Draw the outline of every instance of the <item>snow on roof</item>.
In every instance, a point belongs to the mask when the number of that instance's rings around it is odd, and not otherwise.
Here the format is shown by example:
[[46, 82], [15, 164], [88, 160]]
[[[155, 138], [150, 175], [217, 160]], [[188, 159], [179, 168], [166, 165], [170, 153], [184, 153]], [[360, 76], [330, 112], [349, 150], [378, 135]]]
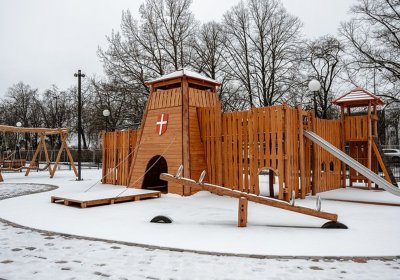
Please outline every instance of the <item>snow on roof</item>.
[[332, 103], [337, 104], [337, 105], [346, 103], [353, 104], [361, 105], [364, 104], [368, 104], [369, 101], [372, 101], [373, 104], [379, 105], [383, 105], [384, 103], [382, 99], [378, 97], [361, 87], [356, 87], [356, 88], [347, 93], [340, 97], [334, 100]]
[[196, 72], [189, 70], [185, 68], [183, 68], [179, 70], [162, 76], [153, 80], [147, 81], [146, 84], [152, 84], [156, 82], [182, 77], [184, 76], [193, 78], [209, 82], [218, 85], [220, 85], [220, 83], [210, 78], [204, 76]]

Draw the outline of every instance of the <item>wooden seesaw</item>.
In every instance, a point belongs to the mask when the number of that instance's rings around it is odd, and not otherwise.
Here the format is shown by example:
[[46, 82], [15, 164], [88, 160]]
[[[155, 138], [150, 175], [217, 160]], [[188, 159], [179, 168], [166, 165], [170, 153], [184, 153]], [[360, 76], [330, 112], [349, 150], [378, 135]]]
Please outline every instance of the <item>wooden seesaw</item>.
[[[213, 194], [231, 197], [239, 199], [238, 214], [238, 227], [246, 227], [247, 223], [247, 212], [248, 201], [282, 209], [306, 215], [317, 217], [323, 219], [330, 221], [326, 223], [321, 228], [343, 228], [347, 229], [347, 226], [341, 223], [337, 222], [338, 218], [337, 214], [330, 213], [294, 205], [294, 200], [290, 203], [271, 198], [265, 197], [243, 192], [212, 184], [202, 182], [205, 176], [205, 170], [201, 175], [199, 181], [178, 176], [179, 170], [176, 176], [166, 173], [160, 173], [160, 180], [182, 184], [186, 186], [200, 188], [201, 190], [208, 191]], [[317, 199], [317, 207], [318, 208], [321, 206]]]

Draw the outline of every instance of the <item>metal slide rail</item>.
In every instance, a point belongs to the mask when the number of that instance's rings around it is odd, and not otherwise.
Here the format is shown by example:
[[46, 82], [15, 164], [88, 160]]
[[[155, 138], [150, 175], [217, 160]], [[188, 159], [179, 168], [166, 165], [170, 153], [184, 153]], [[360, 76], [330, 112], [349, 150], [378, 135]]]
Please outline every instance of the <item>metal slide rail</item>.
[[362, 164], [355, 160], [339, 149], [334, 146], [323, 138], [312, 132], [304, 129], [304, 136], [306, 137], [340, 160], [348, 165], [373, 182], [394, 195], [400, 196], [400, 189], [392, 184], [369, 169]]

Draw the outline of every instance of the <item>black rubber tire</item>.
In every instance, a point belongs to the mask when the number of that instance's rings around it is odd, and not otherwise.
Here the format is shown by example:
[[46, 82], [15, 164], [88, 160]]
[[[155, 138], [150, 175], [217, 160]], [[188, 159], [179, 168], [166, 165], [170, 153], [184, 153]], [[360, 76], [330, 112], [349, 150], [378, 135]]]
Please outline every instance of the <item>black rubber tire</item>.
[[348, 229], [348, 228], [345, 224], [338, 222], [332, 221], [330, 221], [326, 223], [320, 228], [329, 229]]
[[172, 223], [172, 219], [166, 216], [160, 215], [159, 215], [155, 217], [149, 222], [154, 223]]

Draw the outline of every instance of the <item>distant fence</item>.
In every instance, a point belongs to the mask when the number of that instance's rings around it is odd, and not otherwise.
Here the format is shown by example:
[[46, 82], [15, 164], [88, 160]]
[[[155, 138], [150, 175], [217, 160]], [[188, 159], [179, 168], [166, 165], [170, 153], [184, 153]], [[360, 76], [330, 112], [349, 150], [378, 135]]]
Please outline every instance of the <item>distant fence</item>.
[[[95, 167], [100, 168], [102, 161], [102, 150], [98, 149], [82, 149], [81, 158], [81, 162], [83, 163], [82, 167]], [[9, 156], [10, 160], [24, 159], [29, 162], [32, 159], [34, 151], [21, 150], [20, 152], [15, 152], [15, 154]], [[51, 162], [55, 162], [57, 155], [59, 151], [58, 149], [54, 150], [48, 150], [49, 158]], [[61, 156], [60, 163], [69, 165], [69, 161], [67, 155], [64, 150]], [[78, 149], [70, 149], [74, 162], [78, 161]], [[46, 162], [45, 152], [41, 151], [37, 157], [39, 162]], [[6, 153], [3, 152], [2, 157], [6, 158]]]

